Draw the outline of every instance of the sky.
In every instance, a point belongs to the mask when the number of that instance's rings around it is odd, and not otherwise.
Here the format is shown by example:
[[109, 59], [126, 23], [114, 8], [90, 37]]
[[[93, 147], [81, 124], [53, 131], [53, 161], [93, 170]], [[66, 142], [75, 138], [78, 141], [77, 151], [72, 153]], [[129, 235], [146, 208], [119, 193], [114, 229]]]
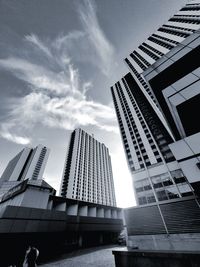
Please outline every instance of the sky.
[[185, 4], [187, 0], [49, 0], [0, 0], [0, 176], [8, 162], [26, 146], [34, 147], [40, 143], [50, 148], [50, 154], [44, 175], [45, 180], [59, 192], [65, 158], [71, 132], [78, 127], [82, 128], [109, 148], [112, 164], [117, 203], [118, 207], [129, 207], [135, 205], [135, 201], [132, 186], [132, 180], [127, 166], [111, 95], [110, 88], [115, 82], [120, 80], [129, 70], [122, 60], [132, 51]]

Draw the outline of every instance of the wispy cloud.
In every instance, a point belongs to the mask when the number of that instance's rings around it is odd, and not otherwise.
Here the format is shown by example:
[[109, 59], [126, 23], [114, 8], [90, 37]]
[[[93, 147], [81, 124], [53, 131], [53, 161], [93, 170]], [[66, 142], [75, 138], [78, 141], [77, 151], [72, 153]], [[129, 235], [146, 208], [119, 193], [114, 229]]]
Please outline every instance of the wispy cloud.
[[31, 141], [31, 139], [27, 137], [18, 135], [16, 134], [11, 133], [10, 130], [11, 129], [16, 126], [12, 121], [12, 123], [8, 122], [7, 123], [3, 123], [1, 126], [0, 135], [1, 137], [8, 140], [9, 141], [19, 144], [26, 145], [30, 143]]
[[33, 44], [33, 46], [39, 49], [49, 57], [52, 57], [51, 53], [48, 48], [48, 47], [43, 44], [36, 35], [32, 34], [30, 35], [28, 35], [24, 38], [28, 41]]
[[105, 35], [99, 24], [96, 12], [96, 7], [93, 1], [89, 0], [84, 0], [79, 6], [78, 10], [79, 10], [80, 17], [83, 27], [84, 31], [87, 33], [88, 37], [96, 51], [97, 56], [96, 61], [101, 69], [101, 70], [105, 75], [109, 75], [113, 61], [114, 52], [114, 48]]
[[[86, 126], [91, 125], [103, 130], [108, 131], [117, 132], [117, 128], [115, 124], [115, 115], [113, 109], [108, 104], [108, 106], [93, 100], [88, 97], [88, 92], [93, 86], [91, 81], [82, 81], [79, 76], [79, 70], [75, 68], [70, 57], [69, 52], [66, 48], [69, 41], [72, 42], [85, 35], [80, 32], [72, 32], [67, 35], [59, 36], [53, 40], [41, 40], [37, 35], [33, 34], [24, 37], [24, 48], [26, 53], [26, 57], [13, 56], [8, 58], [0, 59], [0, 67], [9, 71], [15, 76], [26, 83], [27, 87], [27, 94], [23, 97], [16, 99], [10, 103], [10, 110], [7, 121], [3, 122], [0, 127], [0, 136], [10, 141], [22, 144], [27, 144], [31, 142], [31, 138], [25, 136], [21, 133], [29, 132], [34, 126], [39, 124], [49, 127], [71, 130], [78, 126]], [[89, 5], [90, 12], [94, 12], [93, 7]], [[93, 13], [92, 19], [96, 19]], [[104, 55], [102, 52], [102, 62]]]

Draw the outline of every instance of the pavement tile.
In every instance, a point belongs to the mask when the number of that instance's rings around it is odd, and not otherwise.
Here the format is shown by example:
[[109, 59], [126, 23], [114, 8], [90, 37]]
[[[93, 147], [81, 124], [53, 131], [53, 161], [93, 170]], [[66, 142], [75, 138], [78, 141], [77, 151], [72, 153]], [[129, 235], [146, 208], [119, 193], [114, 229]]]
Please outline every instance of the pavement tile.
[[96, 267], [115, 267], [114, 257], [112, 254], [112, 250], [121, 249], [124, 247], [119, 247], [113, 246], [111, 247], [109, 246], [105, 247], [94, 248], [94, 250], [90, 249], [85, 249], [75, 252], [72, 253], [75, 255], [70, 256], [70, 254], [66, 254], [66, 258], [49, 263], [40, 265], [40, 266], [45, 267]]

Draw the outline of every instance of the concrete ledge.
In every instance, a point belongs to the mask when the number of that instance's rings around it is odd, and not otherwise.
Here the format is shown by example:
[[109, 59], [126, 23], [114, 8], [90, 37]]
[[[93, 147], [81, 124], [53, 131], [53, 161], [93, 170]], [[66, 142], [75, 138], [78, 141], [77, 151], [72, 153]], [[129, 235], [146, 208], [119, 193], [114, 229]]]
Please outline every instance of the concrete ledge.
[[105, 218], [98, 218], [94, 217], [82, 216], [67, 215], [67, 213], [63, 211], [53, 210], [48, 210], [35, 208], [23, 207], [12, 206], [8, 206], [4, 208], [0, 216], [0, 234], [16, 233], [55, 232], [61, 232], [65, 233], [70, 231], [79, 232], [106, 232], [119, 233], [123, 228], [123, 222], [121, 219]]
[[195, 251], [191, 252], [185, 251], [158, 251], [136, 250], [129, 250], [125, 251], [120, 250], [118, 251], [114, 251], [112, 252], [115, 258], [115, 261], [116, 267], [148, 267], [198, 267], [200, 263], [200, 252]]

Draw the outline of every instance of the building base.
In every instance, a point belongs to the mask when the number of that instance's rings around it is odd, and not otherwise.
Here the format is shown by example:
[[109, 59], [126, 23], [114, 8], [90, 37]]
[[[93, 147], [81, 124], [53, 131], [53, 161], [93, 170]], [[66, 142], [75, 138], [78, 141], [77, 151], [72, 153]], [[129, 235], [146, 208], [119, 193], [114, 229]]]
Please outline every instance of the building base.
[[129, 248], [136, 248], [144, 250], [162, 250], [183, 251], [199, 251], [200, 253], [200, 233], [185, 233], [183, 234], [170, 234], [148, 235], [144, 235], [128, 236], [128, 240], [127, 244]]
[[134, 251], [113, 251], [113, 255], [114, 253], [116, 267], [133, 267], [131, 266], [138, 267], [144, 266], [153, 267], [195, 267], [199, 266], [200, 258], [200, 252], [170, 251], [155, 251], [138, 250]]

